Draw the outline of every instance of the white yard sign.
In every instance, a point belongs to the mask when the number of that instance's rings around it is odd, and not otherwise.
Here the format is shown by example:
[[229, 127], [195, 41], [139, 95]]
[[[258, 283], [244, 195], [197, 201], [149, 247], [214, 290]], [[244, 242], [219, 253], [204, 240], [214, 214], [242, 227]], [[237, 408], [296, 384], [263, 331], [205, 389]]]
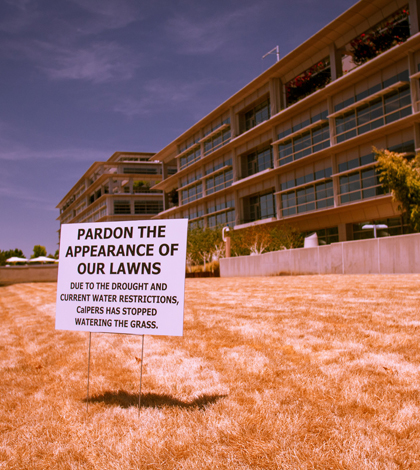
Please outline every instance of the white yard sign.
[[184, 219], [171, 220], [89, 223], [79, 224], [65, 224], [61, 226], [60, 255], [57, 292], [56, 329], [95, 332], [182, 336], [183, 324], [187, 227], [188, 221]]

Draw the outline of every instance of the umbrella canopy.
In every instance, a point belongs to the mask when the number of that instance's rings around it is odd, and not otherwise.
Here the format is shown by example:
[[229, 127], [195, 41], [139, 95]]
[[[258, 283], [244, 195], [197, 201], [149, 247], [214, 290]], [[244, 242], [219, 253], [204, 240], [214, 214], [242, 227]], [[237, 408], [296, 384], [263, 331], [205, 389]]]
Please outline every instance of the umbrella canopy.
[[6, 261], [11, 263], [22, 262], [27, 262], [28, 260], [26, 258], [12, 257], [6, 260]]
[[29, 262], [55, 262], [58, 260], [55, 260], [55, 259], [43, 256], [38, 256], [40, 257], [34, 258], [29, 260]]

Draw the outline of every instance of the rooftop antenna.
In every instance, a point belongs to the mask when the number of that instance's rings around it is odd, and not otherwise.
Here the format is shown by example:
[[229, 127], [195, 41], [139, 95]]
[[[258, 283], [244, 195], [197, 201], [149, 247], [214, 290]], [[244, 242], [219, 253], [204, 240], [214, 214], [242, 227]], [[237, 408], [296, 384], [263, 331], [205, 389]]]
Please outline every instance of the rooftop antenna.
[[276, 53], [276, 59], [277, 63], [280, 59], [280, 56], [279, 47], [277, 44], [277, 46], [268, 52], [264, 55], [262, 56], [262, 60], [263, 59], [269, 55], [275, 53]]

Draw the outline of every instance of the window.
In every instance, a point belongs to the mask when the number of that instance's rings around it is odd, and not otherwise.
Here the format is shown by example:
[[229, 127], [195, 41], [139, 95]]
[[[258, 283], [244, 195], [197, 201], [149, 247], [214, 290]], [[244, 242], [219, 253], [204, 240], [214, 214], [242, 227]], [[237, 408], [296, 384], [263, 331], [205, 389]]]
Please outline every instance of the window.
[[244, 177], [250, 176], [257, 173], [269, 168], [273, 168], [272, 150], [271, 146], [263, 149], [255, 151], [243, 157], [242, 158], [243, 170]]
[[373, 224], [377, 225], [382, 224], [389, 226], [385, 229], [377, 229], [377, 237], [394, 236], [405, 234], [414, 233], [410, 226], [408, 218], [405, 216], [401, 216], [399, 217], [391, 218], [379, 220], [368, 221], [361, 223], [357, 224], [353, 224], [353, 240], [370, 239], [374, 237], [373, 229], [363, 229], [362, 227], [367, 224]]
[[329, 167], [322, 170], [319, 170], [313, 173], [308, 173], [304, 176], [293, 179], [290, 180], [281, 184], [281, 189], [282, 191], [293, 188], [295, 186], [299, 186], [313, 181], [331, 177], [332, 173], [332, 169], [333, 168]]
[[130, 201], [116, 201], [118, 200], [114, 201], [114, 214], [118, 215], [127, 214], [131, 214]]
[[199, 228], [204, 228], [204, 221], [203, 219], [199, 219], [188, 223], [188, 230], [193, 230]]
[[232, 168], [223, 172], [217, 174], [207, 179], [206, 180], [206, 195], [211, 194], [224, 188], [231, 186], [233, 179], [233, 173]]
[[249, 218], [248, 222], [265, 219], [268, 218], [275, 217], [276, 213], [274, 191], [262, 195], [258, 195], [249, 197]]
[[294, 190], [281, 195], [282, 209], [282, 216], [285, 217], [319, 209], [323, 209], [329, 207], [334, 206], [334, 201], [333, 184], [332, 180], [327, 180], [329, 181], [322, 182]]
[[278, 148], [279, 152], [279, 165], [281, 166], [321, 150], [330, 146], [330, 141], [329, 126], [327, 122], [319, 126], [307, 131], [300, 135], [284, 142], [279, 144]]
[[329, 57], [327, 57], [303, 72], [285, 84], [287, 106], [290, 106], [300, 100], [318, 90], [325, 87], [331, 80], [331, 73]]
[[205, 174], [207, 175], [212, 173], [226, 166], [232, 166], [232, 158], [226, 158], [228, 159], [220, 158], [215, 160], [205, 165]]
[[202, 197], [202, 184], [201, 182], [196, 185], [190, 187], [181, 191], [181, 196], [182, 204], [185, 204], [189, 202], [193, 201]]
[[235, 200], [231, 199], [225, 201], [224, 199], [220, 200], [220, 198], [216, 199], [221, 202], [215, 203], [216, 202], [210, 203], [208, 204], [207, 213], [209, 214], [227, 209], [233, 209], [234, 207], [234, 201]]
[[248, 111], [244, 114], [244, 122], [242, 132], [244, 132], [256, 126], [266, 120], [270, 119], [270, 103], [269, 98], [263, 102], [259, 104], [252, 109]]
[[323, 229], [316, 231], [318, 238], [319, 245], [329, 244], [339, 242], [338, 227], [332, 227], [330, 228]]
[[344, 172], [348, 170], [369, 164], [374, 163], [376, 162], [375, 157], [373, 153], [371, 153], [366, 155], [359, 158], [359, 157], [356, 158], [346, 162], [340, 163], [338, 166], [339, 173]]
[[153, 175], [160, 174], [160, 171], [158, 171], [158, 168], [152, 167], [140, 167], [136, 166], [138, 167], [127, 167], [123, 168], [123, 173], [126, 174], [144, 174]]
[[229, 129], [224, 129], [224, 130], [214, 135], [208, 140], [204, 141], [204, 155], [206, 155], [221, 147], [230, 141], [231, 135], [231, 130]]
[[195, 181], [200, 180], [202, 177], [202, 170], [200, 169], [196, 171], [194, 171], [186, 175], [181, 178], [181, 188], [190, 184], [194, 182]]
[[200, 147], [196, 148], [197, 149], [192, 150], [180, 158], [180, 169], [182, 169], [186, 167], [199, 160], [201, 156], [201, 152]]
[[235, 221], [235, 210], [231, 210], [229, 211], [223, 212], [214, 215], [208, 216], [207, 220], [207, 224], [209, 228], [213, 228], [222, 225], [226, 225], [233, 226]]
[[[411, 114], [411, 98], [409, 85], [406, 85], [396, 90], [393, 90], [367, 103], [362, 104], [358, 107], [347, 112], [335, 119], [337, 143], [339, 143], [402, 118]], [[409, 81], [408, 71], [407, 70], [365, 91], [335, 106], [336, 112], [349, 106], [367, 97], [400, 81]]]
[[137, 214], [156, 214], [162, 211], [163, 211], [163, 201], [135, 201], [134, 204], [134, 213]]
[[339, 181], [340, 183], [340, 200], [342, 204], [351, 202], [362, 199], [370, 198], [384, 194], [383, 188], [379, 181], [379, 172], [374, 168], [361, 170], [340, 177]]

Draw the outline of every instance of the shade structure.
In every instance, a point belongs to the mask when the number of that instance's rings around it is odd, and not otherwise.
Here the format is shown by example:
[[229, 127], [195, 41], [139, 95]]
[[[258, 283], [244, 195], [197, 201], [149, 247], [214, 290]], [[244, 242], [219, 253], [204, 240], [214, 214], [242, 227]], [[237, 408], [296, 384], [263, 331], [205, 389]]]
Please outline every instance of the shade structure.
[[41, 263], [48, 262], [55, 262], [59, 260], [55, 260], [55, 259], [43, 256], [39, 256], [41, 257], [34, 258], [29, 260], [29, 262], [43, 262]]
[[12, 257], [6, 260], [6, 261], [11, 263], [22, 262], [27, 262], [28, 260], [26, 258]]

